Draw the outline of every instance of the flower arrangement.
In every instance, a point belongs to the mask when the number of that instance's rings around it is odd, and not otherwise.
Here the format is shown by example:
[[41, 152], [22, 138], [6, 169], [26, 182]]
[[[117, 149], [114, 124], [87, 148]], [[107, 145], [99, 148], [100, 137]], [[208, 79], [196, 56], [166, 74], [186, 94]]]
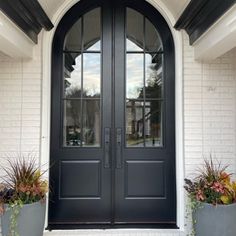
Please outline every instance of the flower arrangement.
[[199, 174], [193, 181], [189, 179], [185, 179], [185, 185], [184, 187], [188, 194], [192, 202], [202, 202], [212, 204], [214, 205], [219, 204], [231, 204], [236, 202], [236, 182], [231, 180], [231, 174], [226, 172], [227, 166], [221, 166], [221, 163], [214, 164], [212, 158], [209, 160], [204, 160], [203, 168], [199, 169]]
[[43, 173], [36, 167], [36, 163], [35, 159], [31, 157], [27, 158], [23, 158], [21, 157], [14, 161], [10, 160], [8, 161], [9, 167], [4, 167], [3, 169], [6, 175], [2, 177], [4, 181], [0, 185], [0, 213], [4, 214], [4, 204], [7, 204], [11, 206], [27, 204], [33, 203], [39, 201], [44, 201], [48, 190], [48, 185], [47, 181], [43, 179]]

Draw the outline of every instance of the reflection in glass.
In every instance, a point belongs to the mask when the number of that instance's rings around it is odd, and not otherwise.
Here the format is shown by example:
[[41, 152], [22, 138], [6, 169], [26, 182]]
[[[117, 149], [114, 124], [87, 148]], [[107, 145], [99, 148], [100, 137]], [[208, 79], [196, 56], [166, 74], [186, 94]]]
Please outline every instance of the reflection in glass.
[[144, 81], [143, 77], [144, 75], [143, 68], [144, 70], [143, 65], [144, 55], [142, 54], [127, 54], [126, 76], [126, 97], [132, 99], [130, 98], [134, 99], [142, 97], [142, 90], [144, 86]]
[[80, 51], [81, 49], [81, 30], [81, 17], [72, 27], [68, 32], [65, 38], [64, 49], [64, 50], [69, 51]]
[[142, 15], [138, 12], [132, 9], [128, 8], [127, 9], [126, 15], [127, 13], [126, 19], [127, 17], [126, 24], [126, 33], [127, 41], [126, 45], [127, 51], [143, 51], [143, 43], [144, 39], [143, 30], [143, 15]]
[[134, 52], [132, 51], [142, 51], [142, 49], [130, 40], [128, 39], [126, 40], [126, 44], [127, 50]]
[[79, 100], [68, 100], [64, 102], [64, 130], [63, 134], [64, 146], [81, 146], [82, 143], [81, 138], [81, 101]]
[[100, 57], [100, 53], [84, 53], [83, 58], [83, 96], [86, 97], [100, 97], [100, 88], [101, 70]]
[[149, 53], [151, 54], [146, 54], [145, 57], [146, 71], [145, 69], [146, 74], [145, 87], [146, 98], [162, 98], [163, 73], [162, 72], [162, 54]]
[[100, 40], [98, 41], [90, 47], [86, 50], [88, 51], [100, 51], [101, 40], [100, 42]]
[[64, 56], [64, 93], [65, 97], [70, 98], [80, 98], [81, 96], [81, 56], [80, 54], [72, 53], [65, 53]]
[[144, 103], [142, 102], [137, 101], [133, 100], [128, 100], [126, 104], [126, 145], [129, 147], [143, 147], [144, 145], [144, 128], [143, 115]]
[[83, 146], [100, 146], [100, 121], [101, 123], [100, 114], [100, 101], [98, 100], [83, 100]]
[[101, 31], [101, 19], [100, 15], [101, 9], [99, 8], [95, 8], [97, 9], [92, 10], [84, 15], [84, 33], [83, 38], [84, 46], [84, 50], [99, 50], [100, 52], [101, 43], [100, 39]]
[[155, 52], [163, 50], [162, 43], [159, 35], [156, 29], [152, 23], [146, 18], [145, 19], [145, 45], [146, 51], [155, 51]]
[[145, 146], [150, 147], [155, 147], [162, 146], [162, 104], [160, 101], [156, 101], [152, 100], [153, 101], [146, 101], [145, 104]]

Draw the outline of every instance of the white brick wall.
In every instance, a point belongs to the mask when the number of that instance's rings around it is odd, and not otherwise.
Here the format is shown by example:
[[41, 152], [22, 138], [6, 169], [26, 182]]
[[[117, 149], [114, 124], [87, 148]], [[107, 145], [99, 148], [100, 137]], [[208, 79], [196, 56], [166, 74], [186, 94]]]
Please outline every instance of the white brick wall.
[[2, 157], [9, 156], [14, 156], [20, 153], [26, 153], [30, 152], [34, 155], [39, 156], [40, 132], [41, 90], [41, 53], [40, 42], [34, 49], [34, 58], [31, 60], [24, 60], [20, 59], [16, 60], [8, 57], [2, 54], [0, 56], [0, 145], [0, 152], [1, 162], [3, 161]]
[[219, 58], [209, 63], [202, 63], [194, 61], [194, 53], [193, 48], [189, 45], [187, 36], [184, 33], [184, 113], [185, 153], [186, 174], [187, 176], [194, 172], [196, 165], [202, 163], [203, 157], [209, 157], [210, 155], [222, 162], [222, 164], [230, 165], [229, 172], [236, 172], [235, 143], [235, 125], [236, 115], [235, 111], [236, 103], [236, 68], [235, 64], [236, 50], [232, 50]]
[[[236, 160], [235, 156], [236, 134], [235, 130], [236, 122], [236, 59], [236, 49], [229, 52], [218, 59], [210, 63], [202, 63], [194, 61], [194, 50], [190, 45], [187, 37], [184, 33], [184, 63], [183, 67], [184, 75], [184, 133], [185, 164], [186, 176], [190, 177], [196, 168], [196, 164], [202, 163], [203, 156], [207, 157], [211, 154], [221, 160], [223, 164], [231, 164], [230, 171], [236, 172]], [[15, 60], [0, 54], [0, 161], [4, 165], [4, 156], [13, 155], [20, 152], [32, 152], [36, 155], [40, 155], [41, 99], [41, 83], [42, 79], [41, 65], [42, 63], [40, 41], [34, 50], [34, 58], [31, 60]], [[172, 231], [163, 231], [159, 230], [155, 231], [149, 231], [141, 230], [129, 230], [83, 231], [61, 232], [45, 233], [45, 236], [70, 235], [92, 236], [99, 235], [130, 236], [182, 236], [187, 234], [175, 233]]]

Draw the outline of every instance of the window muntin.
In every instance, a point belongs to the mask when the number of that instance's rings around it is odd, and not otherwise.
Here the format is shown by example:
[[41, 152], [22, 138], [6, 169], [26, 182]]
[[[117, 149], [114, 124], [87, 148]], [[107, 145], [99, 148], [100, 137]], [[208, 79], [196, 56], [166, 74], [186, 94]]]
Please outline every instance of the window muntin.
[[163, 85], [163, 48], [161, 39], [158, 32], [153, 24], [143, 15], [131, 8], [127, 8], [126, 11], [126, 147], [159, 147], [163, 146], [163, 106], [164, 102]]
[[101, 106], [102, 102], [101, 87], [102, 80], [101, 77], [101, 25], [101, 8], [95, 8], [84, 15], [72, 26], [65, 37], [63, 57], [64, 71], [63, 106], [64, 113], [63, 122], [63, 147], [101, 147]]

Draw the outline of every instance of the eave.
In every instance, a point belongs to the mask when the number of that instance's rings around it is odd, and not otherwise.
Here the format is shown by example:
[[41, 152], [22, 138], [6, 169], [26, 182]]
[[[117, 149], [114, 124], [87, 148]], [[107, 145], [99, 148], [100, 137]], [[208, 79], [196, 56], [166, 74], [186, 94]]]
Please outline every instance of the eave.
[[54, 27], [52, 23], [37, 0], [0, 0], [0, 8], [3, 13], [8, 17], [35, 43], [37, 43], [37, 37], [42, 28], [46, 30], [50, 30]]
[[193, 45], [210, 27], [236, 3], [236, 0], [191, 0], [187, 7], [185, 9], [182, 14], [177, 21], [174, 27], [178, 30], [183, 29], [186, 31], [189, 36], [190, 41], [190, 45]]
[[10, 19], [1, 12], [0, 13], [0, 50], [7, 55], [13, 58], [32, 58], [34, 45], [33, 41], [28, 38]]

